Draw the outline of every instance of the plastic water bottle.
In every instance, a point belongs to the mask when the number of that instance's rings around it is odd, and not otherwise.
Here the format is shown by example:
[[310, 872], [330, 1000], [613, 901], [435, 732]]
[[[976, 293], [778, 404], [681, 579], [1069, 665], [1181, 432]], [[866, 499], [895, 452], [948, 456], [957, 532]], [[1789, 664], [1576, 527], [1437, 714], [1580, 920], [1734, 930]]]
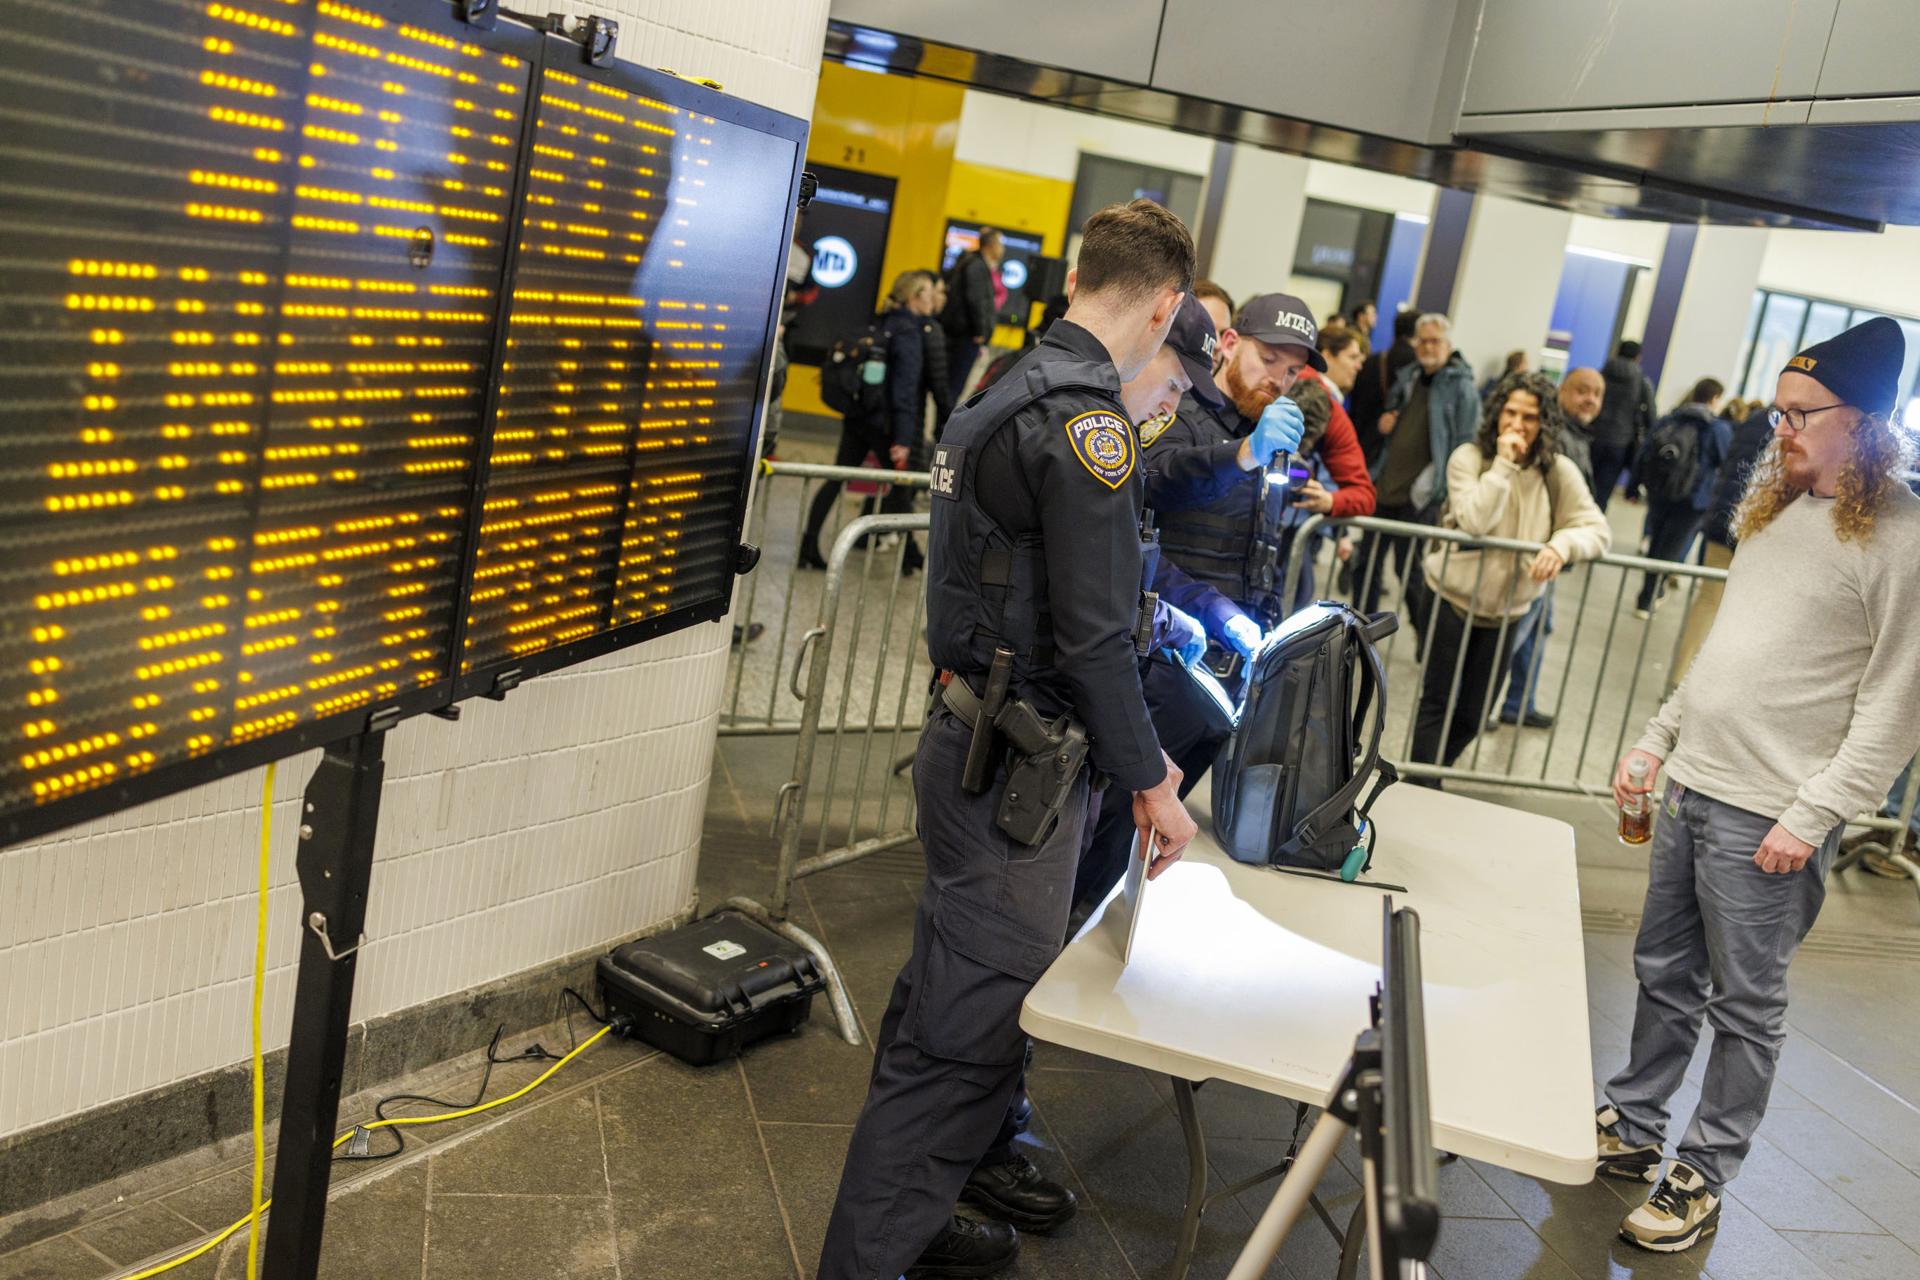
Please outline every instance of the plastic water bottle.
[[1636, 757], [1627, 763], [1629, 786], [1635, 793], [1620, 807], [1619, 838], [1623, 844], [1634, 846], [1646, 844], [1651, 839], [1652, 811], [1651, 795], [1648, 789], [1649, 766], [1645, 757]]

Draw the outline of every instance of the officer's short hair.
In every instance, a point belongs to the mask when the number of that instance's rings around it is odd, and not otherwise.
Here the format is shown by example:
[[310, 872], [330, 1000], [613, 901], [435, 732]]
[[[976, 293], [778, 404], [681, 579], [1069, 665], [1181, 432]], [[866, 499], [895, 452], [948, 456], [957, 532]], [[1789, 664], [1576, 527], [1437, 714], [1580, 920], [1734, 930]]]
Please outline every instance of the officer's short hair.
[[1104, 207], [1089, 217], [1082, 230], [1082, 241], [1077, 262], [1077, 289], [1091, 293], [1111, 292], [1124, 297], [1137, 297], [1169, 288], [1186, 291], [1192, 288], [1195, 266], [1195, 248], [1189, 231], [1177, 216], [1158, 203], [1143, 198]]
[[982, 229], [978, 236], [977, 245], [979, 249], [984, 249], [990, 245], [1002, 242], [1004, 238], [1002, 233], [997, 229], [989, 227]]
[[1432, 328], [1437, 329], [1442, 337], [1450, 337], [1451, 327], [1451, 321], [1444, 313], [1430, 312], [1419, 316], [1415, 329], [1416, 335], [1420, 329]]

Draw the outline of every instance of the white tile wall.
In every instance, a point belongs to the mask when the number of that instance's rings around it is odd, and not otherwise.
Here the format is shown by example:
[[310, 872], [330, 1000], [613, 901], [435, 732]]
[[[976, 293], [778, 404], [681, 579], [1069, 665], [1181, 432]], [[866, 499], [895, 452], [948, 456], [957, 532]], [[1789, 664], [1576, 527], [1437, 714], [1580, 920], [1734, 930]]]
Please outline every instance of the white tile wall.
[[[418, 718], [391, 732], [365, 954], [358, 971], [354, 1019], [386, 1014], [577, 952], [668, 918], [690, 903], [730, 628], [709, 623], [523, 686], [502, 703], [468, 702], [459, 724]], [[0, 850], [0, 1137], [246, 1058], [262, 776], [256, 771], [121, 813], [43, 842]], [[829, 0], [563, 0], [563, 8], [618, 17], [623, 58], [722, 81], [728, 92], [804, 118], [811, 115]], [[292, 860], [299, 798], [318, 755], [281, 762], [273, 804], [268, 985], [264, 1021], [269, 1049], [286, 1044], [299, 935], [299, 893]]]

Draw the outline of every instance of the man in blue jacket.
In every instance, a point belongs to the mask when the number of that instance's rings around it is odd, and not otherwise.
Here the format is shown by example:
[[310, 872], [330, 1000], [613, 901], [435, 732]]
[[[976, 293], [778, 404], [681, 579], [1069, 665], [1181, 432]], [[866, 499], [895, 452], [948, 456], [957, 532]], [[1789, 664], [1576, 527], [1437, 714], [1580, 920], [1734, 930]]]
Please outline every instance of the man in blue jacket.
[[[1694, 386], [1685, 401], [1649, 434], [1634, 465], [1635, 482], [1644, 486], [1647, 498], [1646, 533], [1649, 559], [1676, 561], [1684, 558], [1706, 514], [1712, 509], [1716, 475], [1731, 446], [1731, 427], [1717, 415], [1724, 388], [1718, 380], [1703, 377]], [[1664, 573], [1647, 573], [1636, 603], [1635, 617], [1645, 621], [1657, 606], [1663, 590]]]
[[[1441, 313], [1429, 313], [1417, 320], [1414, 336], [1415, 362], [1401, 370], [1389, 392], [1378, 426], [1386, 441], [1372, 468], [1377, 491], [1376, 514], [1383, 519], [1432, 524], [1445, 503], [1447, 459], [1456, 448], [1474, 439], [1480, 423], [1481, 404], [1471, 366], [1452, 344], [1450, 319]], [[1379, 558], [1390, 551], [1404, 585], [1413, 539], [1385, 534], [1380, 538], [1367, 568], [1366, 612], [1376, 609], [1386, 569]]]

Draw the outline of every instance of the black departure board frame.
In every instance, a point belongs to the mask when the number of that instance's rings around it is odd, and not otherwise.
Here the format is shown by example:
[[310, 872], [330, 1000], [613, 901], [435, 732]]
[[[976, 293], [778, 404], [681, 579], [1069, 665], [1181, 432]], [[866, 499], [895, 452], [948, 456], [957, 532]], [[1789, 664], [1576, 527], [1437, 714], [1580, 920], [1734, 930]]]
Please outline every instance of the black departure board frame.
[[[323, 634], [339, 635], [343, 655], [352, 643], [384, 645], [403, 657], [391, 677], [367, 675], [374, 667], [328, 653], [309, 655], [312, 662], [334, 661], [347, 694], [333, 710], [319, 694], [303, 693], [299, 699], [317, 710], [280, 728], [264, 713], [245, 724], [249, 735], [40, 799], [0, 805], [0, 845], [35, 837], [361, 733], [381, 731], [407, 717], [444, 710], [467, 696], [499, 696], [520, 680], [635, 644], [687, 625], [723, 618], [730, 607], [737, 559], [758, 436], [804, 154], [806, 122], [732, 99], [698, 84], [623, 64], [589, 67], [581, 44], [503, 19], [487, 30], [458, 19], [458, 6], [433, 0], [246, 0], [218, 3], [172, 0], [130, 8], [107, 0], [0, 0], [0, 29], [16, 19], [39, 21], [30, 39], [50, 48], [47, 59], [100, 57], [102, 66], [114, 63], [112, 91], [81, 85], [110, 101], [103, 114], [113, 128], [139, 130], [143, 122], [137, 89], [146, 77], [161, 94], [180, 67], [163, 65], [168, 46], [159, 37], [172, 9], [176, 38], [186, 26], [209, 56], [190, 67], [202, 86], [213, 84], [223, 95], [187, 104], [195, 111], [225, 111], [244, 124], [246, 113], [279, 121], [275, 176], [250, 179], [237, 163], [196, 167], [193, 182], [209, 184], [195, 217], [209, 222], [215, 235], [197, 244], [212, 272], [163, 259], [162, 285], [170, 272], [205, 284], [196, 298], [159, 299], [161, 307], [189, 304], [221, 312], [245, 291], [246, 314], [260, 317], [251, 338], [260, 354], [250, 362], [232, 358], [247, 352], [168, 350], [158, 366], [183, 378], [203, 364], [220, 383], [248, 389], [219, 395], [253, 395], [252, 425], [217, 424], [253, 442], [245, 460], [221, 451], [190, 457], [183, 445], [180, 466], [233, 466], [231, 524], [246, 529], [234, 568], [232, 593], [211, 593], [181, 606], [182, 625], [145, 639], [200, 646], [205, 660], [269, 686], [294, 687], [259, 654], [277, 642], [273, 619], [331, 607]], [[527, 195], [539, 101], [548, 83], [599, 84], [691, 118], [777, 140], [792, 152], [776, 173], [758, 173], [755, 194], [782, 191], [778, 209], [756, 212], [767, 233], [755, 248], [764, 255], [765, 321], [737, 344], [736, 359], [751, 359], [751, 376], [737, 375], [733, 388], [738, 409], [725, 453], [713, 470], [726, 469], [724, 492], [706, 493], [705, 586], [685, 601], [643, 617], [623, 618], [609, 611], [592, 633], [528, 653], [462, 665], [475, 571], [494, 468], [490, 465], [508, 348], [509, 314], [525, 242], [523, 220], [534, 215]], [[363, 90], [376, 83], [398, 105], [432, 96], [409, 81], [409, 74], [474, 101], [462, 106], [488, 121], [465, 134], [474, 141], [433, 159], [417, 176], [394, 161], [393, 170], [373, 174], [403, 185], [413, 178], [475, 193], [467, 218], [503, 207], [500, 245], [482, 248], [485, 237], [419, 198], [418, 192], [380, 197], [380, 215], [358, 213], [348, 204], [358, 195], [361, 210], [377, 202], [354, 185], [326, 149], [372, 143], [403, 159], [420, 148], [395, 132], [412, 125], [404, 110], [386, 111], [371, 97], [359, 102], [344, 88], [367, 66], [384, 71], [382, 76], [361, 77]], [[376, 620], [365, 605], [374, 577], [354, 578], [355, 567], [384, 554], [379, 573], [414, 573], [423, 598], [445, 608], [444, 620], [406, 624]], [[12, 84], [0, 76], [0, 126], [30, 130], [40, 104], [21, 87], [38, 70], [17, 55]], [[322, 373], [301, 381], [304, 371], [346, 366], [341, 355], [354, 359], [351, 390], [365, 399], [328, 421], [323, 413], [296, 419], [293, 407], [325, 401], [336, 388]], [[357, 289], [404, 291], [405, 267], [381, 260], [370, 268], [369, 245], [409, 257], [420, 282], [465, 279], [428, 298], [426, 282], [413, 287], [421, 305], [381, 308], [389, 299], [352, 292]], [[101, 279], [75, 283], [103, 300], [137, 295], [111, 273], [141, 269], [137, 253], [100, 251], [96, 256]], [[6, 248], [0, 246], [0, 351], [15, 337], [42, 338], [29, 324], [10, 336], [6, 326], [23, 312], [6, 293], [9, 281], [30, 277], [32, 263], [8, 265]], [[288, 555], [307, 554], [313, 567], [304, 573], [297, 565], [281, 580], [268, 575], [284, 567], [256, 540], [270, 518], [276, 534], [294, 540]], [[412, 527], [395, 534], [389, 548], [375, 531], [354, 542], [345, 532], [392, 523], [395, 495], [413, 494]], [[278, 261], [252, 265], [244, 276], [224, 270], [218, 254], [222, 234]], [[107, 240], [139, 241], [144, 229], [113, 224], [136, 216], [138, 200], [128, 199], [129, 212], [115, 213], [112, 191], [104, 198]], [[17, 197], [0, 177], [0, 242], [33, 196]], [[6, 673], [0, 673], [0, 708], [23, 723], [30, 721], [26, 681], [6, 697]], [[33, 619], [0, 618], [0, 647], [10, 643], [25, 667], [25, 628]], [[119, 183], [130, 196], [149, 197], [166, 172], [150, 180], [131, 162]], [[121, 34], [100, 41], [144, 39], [148, 47], [136, 57], [128, 45], [92, 50], [86, 46], [90, 31], [107, 32], [110, 26]], [[264, 30], [280, 43], [255, 63], [274, 72], [249, 74], [240, 64]], [[460, 268], [460, 256], [498, 253], [484, 260], [493, 277], [480, 285], [470, 258], [466, 277], [440, 275]], [[0, 564], [0, 576], [12, 577], [30, 601], [35, 587], [20, 564]], [[109, 395], [111, 390], [81, 384], [76, 374], [69, 389], [77, 422], [81, 395]], [[149, 241], [187, 243], [174, 224], [158, 219]], [[15, 522], [27, 545], [55, 538], [29, 519]], [[232, 691], [200, 700], [223, 703], [216, 726], [237, 719]], [[222, 622], [187, 620], [186, 612], [213, 609], [214, 598], [229, 611]], [[179, 547], [148, 547], [146, 553], [180, 556], [201, 546], [183, 543]], [[379, 409], [390, 400], [410, 411], [383, 423]], [[85, 128], [67, 152], [89, 162]], [[365, 488], [366, 519], [353, 519], [356, 486]], [[134, 589], [151, 569], [143, 564], [122, 575]], [[118, 370], [108, 350], [84, 366]], [[468, 169], [484, 159], [495, 176], [474, 180]], [[0, 402], [0, 436], [12, 429], [6, 418], [14, 411]], [[498, 76], [465, 74], [464, 66], [498, 68]], [[317, 421], [344, 433], [334, 437], [312, 434]], [[106, 620], [115, 626], [134, 626], [131, 612]], [[183, 438], [200, 428], [194, 419], [177, 424]], [[0, 137], [0, 169], [15, 164]], [[394, 121], [384, 143], [374, 118]], [[298, 538], [316, 538], [319, 550], [302, 552]], [[73, 707], [95, 694], [85, 687], [66, 704]], [[517, 96], [522, 105], [514, 119], [503, 106]], [[64, 14], [58, 33], [47, 23], [49, 13]], [[433, 67], [441, 59], [451, 60], [458, 75]], [[162, 119], [147, 127], [180, 129], [178, 122]], [[33, 746], [8, 727], [16, 749]], [[403, 29], [410, 44], [393, 45], [389, 38]], [[4, 401], [8, 371], [0, 368], [0, 401]], [[72, 266], [78, 274], [91, 260], [75, 257]], [[403, 463], [417, 458], [424, 479]], [[137, 529], [136, 502], [125, 528]], [[434, 473], [454, 477], [435, 489]], [[442, 413], [435, 404], [472, 407]], [[342, 202], [343, 214], [316, 201]], [[142, 539], [131, 532], [124, 539], [138, 549]], [[350, 452], [331, 440], [354, 440]], [[137, 370], [129, 357], [127, 387]], [[219, 25], [200, 31], [208, 16]], [[463, 424], [442, 430], [442, 419]], [[518, 95], [506, 86], [518, 76]], [[233, 371], [250, 368], [252, 381]], [[336, 302], [327, 289], [345, 291]]]

